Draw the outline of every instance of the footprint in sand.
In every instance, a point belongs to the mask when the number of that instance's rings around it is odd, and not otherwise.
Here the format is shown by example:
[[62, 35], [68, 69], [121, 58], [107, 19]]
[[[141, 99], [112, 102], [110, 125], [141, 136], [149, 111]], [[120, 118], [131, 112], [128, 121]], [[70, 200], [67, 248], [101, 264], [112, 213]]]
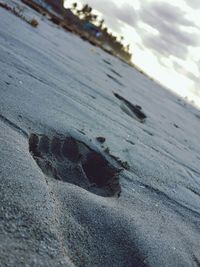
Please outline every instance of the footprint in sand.
[[138, 105], [134, 105], [130, 102], [118, 94], [117, 93], [113, 93], [116, 98], [120, 100], [121, 104], [120, 106], [123, 111], [128, 115], [142, 123], [145, 122], [146, 116], [142, 111], [142, 108]]
[[82, 142], [75, 139], [73, 137], [67, 136], [63, 139], [56, 137], [51, 138], [45, 135], [39, 135], [32, 133], [29, 138], [29, 150], [34, 159], [45, 175], [61, 181], [71, 183], [83, 188], [97, 195], [108, 197], [120, 195], [121, 189], [119, 182], [119, 174], [121, 170], [112, 165], [103, 155], [93, 150], [88, 146]]
[[117, 84], [121, 86], [124, 86], [120, 81], [111, 75], [110, 74], [106, 74], [108, 78], [112, 80]]
[[110, 71], [119, 77], [122, 78], [122, 75], [118, 73], [118, 72], [111, 68], [109, 68]]

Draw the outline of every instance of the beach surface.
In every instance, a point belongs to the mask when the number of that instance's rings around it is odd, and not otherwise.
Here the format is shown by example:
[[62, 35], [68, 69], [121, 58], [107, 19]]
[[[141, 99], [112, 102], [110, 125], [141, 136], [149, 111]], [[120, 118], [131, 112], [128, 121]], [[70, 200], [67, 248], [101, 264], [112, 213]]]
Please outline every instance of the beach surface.
[[[0, 7], [0, 204], [0, 266], [46, 266], [50, 267], [69, 266], [129, 267], [144, 266], [160, 267], [187, 266], [200, 267], [200, 111], [193, 107], [125, 63], [60, 28], [28, 7], [20, 3], [27, 18], [35, 18], [39, 24], [35, 28], [6, 10]], [[11, 5], [17, 2], [5, 1]]]

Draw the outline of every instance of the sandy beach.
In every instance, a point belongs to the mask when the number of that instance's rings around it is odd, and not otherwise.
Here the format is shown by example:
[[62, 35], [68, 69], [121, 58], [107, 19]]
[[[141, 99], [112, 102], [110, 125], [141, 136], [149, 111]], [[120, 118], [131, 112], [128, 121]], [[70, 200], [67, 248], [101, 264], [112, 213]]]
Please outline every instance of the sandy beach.
[[[135, 267], [145, 266], [158, 267], [200, 267], [200, 111], [184, 101], [132, 67], [71, 33], [67, 32], [24, 4], [20, 3], [24, 8], [24, 13], [27, 18], [35, 18], [38, 22], [38, 26], [34, 27], [0, 7], [0, 170], [0, 266], [18, 267], [35, 266], [58, 267], [62, 266]], [[16, 2], [4, 1], [11, 5]]]

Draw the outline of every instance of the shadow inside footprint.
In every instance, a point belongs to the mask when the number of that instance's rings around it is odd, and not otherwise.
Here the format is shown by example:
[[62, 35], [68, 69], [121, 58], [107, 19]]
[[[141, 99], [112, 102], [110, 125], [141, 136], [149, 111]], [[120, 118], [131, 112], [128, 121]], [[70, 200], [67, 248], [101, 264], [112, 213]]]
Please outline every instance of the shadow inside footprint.
[[112, 165], [103, 155], [93, 150], [82, 142], [77, 140], [72, 137], [68, 136], [62, 139], [55, 136], [51, 138], [45, 135], [31, 134], [29, 140], [29, 150], [34, 159], [45, 175], [64, 182], [72, 183], [98, 195], [106, 197], [113, 196], [119, 196], [121, 189], [119, 182], [119, 174], [121, 170]]
[[83, 168], [87, 176], [91, 183], [93, 183], [100, 187], [105, 186], [110, 177], [114, 177], [116, 173], [116, 171], [115, 169], [108, 166], [108, 162], [99, 154], [93, 151], [94, 152], [90, 152], [87, 156], [87, 159], [83, 165]]
[[146, 117], [146, 116], [142, 111], [142, 110], [141, 106], [137, 105], [134, 105], [130, 102], [118, 94], [117, 93], [113, 93], [116, 98], [120, 100], [121, 104], [120, 106], [121, 108], [125, 113], [133, 118], [137, 119], [138, 121], [143, 123], [145, 121]]

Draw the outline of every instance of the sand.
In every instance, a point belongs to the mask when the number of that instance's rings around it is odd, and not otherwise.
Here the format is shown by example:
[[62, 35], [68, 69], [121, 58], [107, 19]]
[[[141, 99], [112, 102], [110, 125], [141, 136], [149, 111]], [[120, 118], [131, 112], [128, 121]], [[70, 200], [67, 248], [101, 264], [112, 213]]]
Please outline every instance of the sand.
[[[109, 266], [159, 266], [200, 266], [200, 144], [199, 140], [200, 126], [200, 111], [193, 107], [128, 65], [58, 27], [23, 4], [25, 16], [36, 19], [40, 24], [35, 29], [24, 21], [5, 10], [0, 8], [0, 154], [0, 266]], [[14, 1], [5, 1], [10, 4]]]

